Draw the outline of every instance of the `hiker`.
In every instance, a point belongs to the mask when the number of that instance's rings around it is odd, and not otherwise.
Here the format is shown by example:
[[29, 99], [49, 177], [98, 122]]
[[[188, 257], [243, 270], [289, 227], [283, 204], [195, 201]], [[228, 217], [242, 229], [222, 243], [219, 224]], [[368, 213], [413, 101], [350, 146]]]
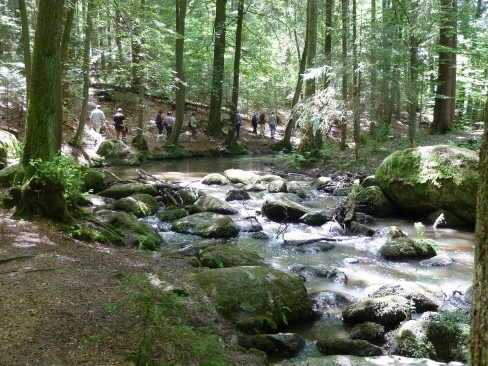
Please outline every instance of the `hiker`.
[[158, 130], [158, 132], [157, 141], [162, 136], [163, 132], [163, 128], [164, 128], [163, 124], [163, 120], [162, 115], [163, 111], [160, 109], [157, 114], [155, 120], [155, 124]]
[[258, 117], [257, 113], [253, 113], [255, 114], [252, 117], [252, 125], [253, 129], [252, 134], [257, 135], [257, 131], [258, 121], [259, 117]]
[[194, 142], [196, 137], [197, 131], [197, 125], [196, 121], [195, 112], [192, 112], [189, 122], [189, 125], [188, 125], [191, 131], [192, 135], [191, 143], [192, 142]]
[[167, 112], [167, 114], [164, 119], [164, 126], [166, 130], [167, 136], [166, 135], [166, 140], [168, 140], [172, 132], [173, 127], [174, 119], [171, 115], [172, 115], [172, 112]]
[[124, 124], [126, 119], [121, 108], [118, 108], [116, 113], [113, 118], [116, 134], [116, 139], [120, 141], [120, 135], [122, 135], [122, 141], [126, 141], [127, 128]]
[[241, 126], [243, 125], [240, 113], [237, 110], [236, 113], [235, 126], [237, 139], [239, 139], [240, 131]]
[[271, 140], [272, 139], [274, 139], [274, 137], [276, 130], [276, 116], [273, 111], [272, 113], [271, 111], [271, 115], [270, 115], [268, 120], [270, 131]]
[[259, 121], [258, 122], [260, 130], [260, 136], [263, 137], [264, 137], [265, 130], [265, 126], [266, 122], [265, 114], [266, 113], [262, 112], [259, 117]]
[[91, 112], [90, 117], [90, 125], [89, 127], [93, 129], [98, 133], [100, 133], [102, 126], [106, 126], [106, 118], [103, 111], [102, 112], [101, 107], [100, 105], [96, 105], [95, 109]]

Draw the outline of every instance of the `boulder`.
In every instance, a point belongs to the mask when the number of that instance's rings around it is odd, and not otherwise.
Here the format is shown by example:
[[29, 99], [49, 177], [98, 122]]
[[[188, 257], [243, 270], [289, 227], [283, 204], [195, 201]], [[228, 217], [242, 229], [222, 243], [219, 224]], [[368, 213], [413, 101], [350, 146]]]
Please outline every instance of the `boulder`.
[[418, 320], [411, 320], [403, 324], [394, 333], [391, 350], [393, 354], [396, 354], [409, 357], [424, 357], [440, 361], [454, 361], [467, 362], [467, 351], [469, 336], [469, 312], [462, 310], [433, 313], [426, 313]]
[[320, 311], [324, 309], [335, 308], [342, 308], [350, 304], [355, 301], [355, 298], [351, 295], [344, 293], [337, 292], [337, 291], [326, 290], [322, 291], [311, 293], [309, 297], [312, 303], [313, 309], [317, 311]]
[[420, 264], [424, 266], [440, 267], [444, 267], [452, 265], [455, 261], [447, 254], [440, 254], [426, 260], [421, 261]]
[[346, 231], [345, 228], [335, 221], [329, 221], [323, 225], [322, 226], [323, 229], [327, 231], [330, 236], [340, 236], [345, 235]]
[[185, 255], [189, 255], [193, 257], [192, 264], [199, 267], [218, 268], [224, 268], [240, 266], [264, 266], [265, 264], [263, 260], [256, 252], [245, 249], [232, 244], [214, 243], [210, 243], [208, 244], [196, 245], [184, 251], [179, 251]]
[[351, 221], [349, 229], [350, 232], [356, 235], [361, 235], [371, 237], [376, 233], [376, 230], [371, 228], [367, 226], [354, 221]]
[[436, 228], [461, 228], [461, 229], [466, 227], [466, 222], [460, 219], [448, 211], [444, 210], [436, 210], [428, 215], [426, 221], [427, 223], [432, 225]]
[[312, 210], [298, 203], [299, 197], [293, 194], [287, 193], [279, 193], [275, 194], [268, 194], [264, 197], [261, 209], [265, 216], [272, 221], [279, 222], [298, 222], [300, 218], [305, 214], [312, 211]]
[[250, 171], [246, 171], [238, 169], [229, 169], [225, 171], [224, 170], [224, 175], [231, 183], [254, 184], [260, 182], [260, 176]]
[[323, 210], [316, 210], [309, 212], [305, 214], [301, 217], [299, 218], [298, 222], [303, 223], [310, 226], [319, 226], [323, 225], [327, 222], [332, 220], [334, 216], [335, 212], [335, 210], [329, 209], [330, 210], [327, 209]]
[[375, 177], [374, 175], [370, 175], [372, 176], [367, 176], [367, 177], [363, 179], [360, 185], [361, 185], [361, 187], [365, 188], [373, 186], [376, 186]]
[[116, 231], [121, 233], [124, 238], [127, 245], [131, 246], [140, 247], [145, 249], [154, 250], [161, 244], [162, 239], [158, 233], [147, 223], [140, 221], [133, 215], [129, 213], [105, 210], [96, 212], [96, 217], [103, 223], [117, 230]]
[[388, 330], [394, 329], [397, 326], [403, 321], [408, 319], [410, 315], [410, 302], [406, 298], [396, 295], [391, 295], [378, 298], [369, 299], [360, 301], [347, 306], [342, 313], [344, 322], [351, 325], [354, 325], [368, 321], [374, 322], [383, 325]]
[[114, 204], [114, 210], [122, 211], [134, 214], [135, 216], [139, 218], [155, 214], [158, 211], [159, 207], [158, 203], [154, 197], [148, 194], [140, 193], [142, 194], [137, 194], [117, 200]]
[[476, 214], [476, 201], [479, 176], [478, 172], [479, 154], [469, 149], [446, 145], [413, 148], [396, 152], [385, 159], [375, 172], [375, 179], [378, 185], [384, 192], [402, 212], [418, 217], [422, 215], [426, 216], [435, 210], [442, 209], [449, 211], [457, 217], [471, 224], [475, 224]]
[[408, 235], [396, 226], [388, 226], [390, 227], [385, 227], [381, 229], [377, 230], [373, 236], [373, 239], [381, 239], [379, 238], [386, 239], [393, 239], [407, 236]]
[[116, 184], [98, 193], [99, 196], [118, 199], [128, 197], [133, 195], [142, 193], [151, 195], [152, 196], [156, 196], [157, 194], [156, 188], [151, 184], [137, 183], [129, 183], [125, 184]]
[[131, 150], [123, 141], [112, 139], [108, 139], [110, 140], [105, 140], [101, 143], [96, 152], [98, 155], [103, 157], [105, 164], [110, 166], [115, 165], [119, 165], [123, 166], [128, 165], [132, 166], [135, 165], [140, 165], [140, 161], [136, 153]]
[[8, 165], [8, 159], [14, 159], [19, 158], [21, 153], [21, 149], [19, 145], [16, 137], [11, 133], [4, 130], [0, 129], [0, 169]]
[[180, 208], [174, 206], [170, 209], [165, 210], [157, 214], [158, 219], [163, 222], [171, 222], [182, 218], [188, 216], [188, 212], [184, 209]]
[[268, 188], [268, 192], [271, 193], [278, 193], [282, 192], [283, 193], [287, 191], [286, 182], [285, 180], [281, 179], [277, 180], [275, 180], [269, 183]]
[[311, 185], [312, 188], [330, 193], [334, 191], [336, 187], [336, 183], [334, 183], [330, 177], [319, 177], [312, 182]]
[[204, 212], [211, 212], [224, 215], [229, 215], [236, 214], [237, 210], [235, 209], [226, 202], [222, 200], [208, 195], [204, 195], [199, 198], [195, 203], [195, 205], [201, 206]]
[[82, 192], [90, 192], [95, 193], [99, 192], [104, 189], [107, 183], [104, 174], [94, 169], [85, 166], [81, 166], [81, 170], [83, 174], [83, 181]]
[[399, 237], [401, 238], [390, 239], [381, 247], [379, 251], [382, 257], [389, 260], [419, 259], [427, 259], [436, 256], [437, 253], [430, 243], [426, 241], [418, 239], [413, 239], [406, 237]]
[[17, 173], [18, 164], [14, 164], [16, 165], [11, 165], [5, 168], [0, 170], [0, 187], [5, 188], [9, 188], [13, 186], [16, 173]]
[[343, 339], [339, 338], [334, 338], [330, 339], [318, 340], [316, 344], [317, 349], [324, 355], [351, 355], [364, 357], [381, 355], [384, 353], [382, 348], [372, 344], [364, 340]]
[[373, 344], [380, 345], [385, 342], [385, 329], [382, 325], [368, 321], [363, 323], [355, 325], [352, 330], [350, 334], [350, 338], [353, 339], [365, 340]]
[[253, 216], [247, 216], [249, 217], [244, 217], [240, 219], [237, 219], [233, 222], [239, 227], [239, 231], [241, 232], [245, 232], [254, 233], [261, 232], [263, 229], [262, 225], [258, 222], [257, 218]]
[[255, 349], [264, 352], [269, 356], [278, 356], [282, 358], [290, 358], [295, 356], [302, 350], [306, 343], [305, 339], [294, 333], [279, 333], [275, 334], [264, 334], [248, 336], [238, 336], [238, 345], [247, 349]]
[[305, 287], [299, 280], [288, 274], [278, 270], [264, 267], [248, 266], [205, 270], [194, 275], [193, 279], [211, 299], [217, 310], [236, 325], [238, 329], [248, 334], [273, 333], [285, 325], [291, 325], [312, 319], [312, 309]]
[[443, 294], [441, 290], [432, 286], [425, 285], [413, 282], [403, 281], [402, 282], [398, 282], [381, 285], [373, 290], [370, 296], [375, 297], [379, 297], [387, 295], [396, 295], [401, 296], [414, 302], [416, 312], [421, 313], [427, 311], [436, 311], [442, 303]]
[[338, 269], [333, 267], [329, 267], [322, 265], [307, 265], [295, 264], [289, 269], [293, 272], [306, 276], [311, 277], [321, 277], [326, 278], [333, 282], [344, 284], [348, 283], [348, 278], [346, 274]]
[[181, 233], [192, 234], [208, 238], [226, 238], [235, 237], [239, 234], [239, 229], [232, 219], [227, 216], [208, 212], [204, 212], [187, 216], [173, 222], [172, 225], [172, 230]]
[[310, 191], [306, 188], [302, 186], [299, 182], [291, 181], [286, 183], [286, 192], [291, 193], [292, 193], [303, 199], [309, 198], [311, 195]]
[[217, 173], [212, 173], [207, 175], [203, 178], [201, 183], [207, 185], [225, 185], [230, 183], [229, 179], [227, 179], [224, 175]]
[[240, 201], [247, 200], [251, 199], [250, 195], [246, 191], [238, 189], [234, 189], [227, 192], [225, 197], [225, 201]]
[[387, 217], [392, 215], [397, 212], [396, 208], [386, 196], [381, 189], [377, 186], [372, 186], [362, 189], [360, 189], [356, 196], [356, 210], [363, 212], [367, 214], [379, 217]]
[[260, 177], [260, 179], [261, 182], [269, 182], [267, 183], [277, 180], [282, 180], [283, 178], [277, 175], [270, 174], [266, 174]]
[[204, 193], [198, 189], [192, 187], [188, 187], [186, 188], [178, 189], [177, 194], [180, 198], [183, 205], [187, 205], [194, 204], [200, 197], [204, 195]]

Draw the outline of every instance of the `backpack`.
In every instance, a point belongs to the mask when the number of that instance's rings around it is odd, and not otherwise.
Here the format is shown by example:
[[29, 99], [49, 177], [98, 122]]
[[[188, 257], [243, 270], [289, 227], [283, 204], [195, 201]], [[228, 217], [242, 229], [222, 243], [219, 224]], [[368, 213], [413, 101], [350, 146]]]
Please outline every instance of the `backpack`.
[[159, 114], [158, 113], [155, 120], [155, 124], [157, 125], [161, 125], [162, 123], [161, 115]]
[[191, 119], [188, 123], [188, 129], [191, 129], [192, 125], [191, 124]]

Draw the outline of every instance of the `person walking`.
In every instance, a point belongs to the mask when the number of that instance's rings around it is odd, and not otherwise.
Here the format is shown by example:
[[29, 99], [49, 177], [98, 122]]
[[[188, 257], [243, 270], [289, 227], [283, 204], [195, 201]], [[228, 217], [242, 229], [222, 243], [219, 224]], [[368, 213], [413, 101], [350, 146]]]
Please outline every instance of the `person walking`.
[[102, 126], [106, 126], [106, 118], [104, 113], [101, 109], [101, 105], [96, 105], [95, 109], [91, 112], [90, 117], [90, 128], [94, 129], [97, 133], [100, 133]]
[[253, 113], [255, 114], [252, 117], [252, 121], [251, 119], [253, 129], [252, 134], [255, 134], [253, 135], [257, 136], [257, 131], [258, 121], [259, 117], [258, 117], [257, 113]]
[[271, 115], [270, 115], [268, 120], [270, 131], [271, 140], [272, 139], [274, 139], [274, 137], [276, 130], [276, 116], [273, 111], [272, 113], [271, 111]]
[[116, 134], [116, 139], [120, 141], [120, 137], [122, 134], [122, 141], [125, 142], [126, 140], [127, 128], [125, 125], [125, 121], [126, 119], [121, 108], [118, 108], [116, 113], [113, 118]]
[[259, 117], [259, 121], [258, 122], [260, 130], [260, 136], [263, 137], [264, 137], [265, 130], [265, 126], [266, 122], [265, 114], [266, 113], [262, 112]]
[[243, 125], [240, 113], [237, 110], [236, 113], [235, 126], [237, 139], [239, 139], [240, 131], [241, 126]]
[[158, 130], [158, 132], [157, 141], [162, 136], [163, 132], [163, 127], [164, 129], [163, 123], [163, 119], [162, 115], [163, 111], [160, 109], [157, 114], [155, 120], [155, 124]]
[[189, 122], [189, 126], [191, 130], [192, 136], [191, 142], [195, 142], [195, 140], [197, 132], [197, 125], [196, 121], [195, 112], [192, 112]]
[[172, 132], [174, 120], [175, 119], [171, 116], [172, 114], [171, 112], [167, 112], [167, 114], [164, 119], [164, 125], [167, 133], [166, 140], [168, 140]]

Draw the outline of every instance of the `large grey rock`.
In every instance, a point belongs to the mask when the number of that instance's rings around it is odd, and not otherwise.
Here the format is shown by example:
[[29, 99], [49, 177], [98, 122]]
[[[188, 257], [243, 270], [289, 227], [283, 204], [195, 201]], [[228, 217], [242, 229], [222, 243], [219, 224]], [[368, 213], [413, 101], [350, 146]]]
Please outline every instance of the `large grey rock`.
[[238, 337], [238, 345], [247, 349], [256, 349], [266, 353], [268, 356], [276, 356], [290, 358], [295, 356], [302, 350], [306, 343], [305, 339], [294, 333], [278, 333], [276, 334], [265, 334], [249, 336], [242, 336]]
[[264, 261], [256, 252], [248, 250], [232, 244], [217, 243], [216, 242], [193, 246], [182, 251], [179, 251], [179, 253], [193, 257], [192, 263], [197, 266], [201, 267], [218, 268], [224, 268], [240, 266], [263, 266], [265, 265]]
[[228, 318], [243, 332], [252, 334], [265, 333], [273, 333], [285, 325], [306, 321], [312, 318], [312, 310], [305, 287], [299, 280], [290, 275], [278, 270], [264, 267], [248, 266], [250, 267], [237, 267], [206, 270], [193, 275], [193, 280], [205, 291], [221, 314]]
[[228, 179], [233, 183], [252, 184], [258, 183], [260, 180], [260, 176], [252, 172], [238, 169], [229, 169], [225, 171], [224, 172], [224, 176]]
[[271, 193], [283, 193], [287, 191], [286, 181], [282, 179], [278, 179], [270, 182], [268, 186], [268, 192]]
[[298, 182], [294, 181], [291, 181], [286, 183], [286, 192], [295, 194], [296, 195], [303, 199], [308, 198], [312, 195], [311, 194], [308, 188], [304, 187], [303, 185]]
[[479, 176], [478, 172], [479, 154], [469, 149], [446, 145], [437, 145], [417, 148], [396, 152], [385, 159], [375, 172], [375, 179], [378, 185], [389, 198], [404, 212], [418, 217], [422, 215], [426, 216], [437, 209], [444, 209], [473, 225], [476, 218], [476, 201]]
[[351, 325], [354, 325], [368, 321], [374, 322], [383, 325], [388, 330], [393, 329], [403, 321], [408, 319], [410, 315], [410, 301], [401, 296], [395, 295], [391, 295], [382, 297], [359, 301], [348, 306], [342, 312], [344, 322]]
[[335, 210], [329, 209], [326, 209], [322, 210], [316, 210], [309, 212], [305, 214], [301, 217], [299, 218], [299, 222], [307, 225], [314, 226], [319, 226], [323, 225], [329, 221], [332, 221], [335, 213]]
[[226, 238], [235, 237], [239, 234], [239, 229], [232, 219], [227, 216], [208, 212], [203, 212], [184, 217], [172, 223], [172, 230], [180, 233], [193, 234], [208, 238]]
[[229, 179], [227, 179], [224, 175], [217, 173], [213, 173], [206, 175], [202, 180], [202, 184], [209, 185], [225, 185], [230, 183]]
[[382, 325], [368, 321], [354, 326], [350, 334], [350, 339], [357, 339], [364, 340], [377, 345], [382, 345], [385, 341], [385, 329]]
[[326, 278], [333, 282], [344, 284], [348, 283], [348, 278], [346, 274], [338, 269], [334, 267], [329, 267], [322, 265], [310, 265], [294, 264], [290, 269], [292, 272], [311, 277], [321, 277]]
[[443, 253], [445, 254], [440, 254], [428, 259], [421, 261], [420, 264], [424, 266], [440, 267], [444, 267], [452, 265], [454, 262], [453, 258], [449, 256], [450, 255]]
[[320, 310], [332, 308], [342, 308], [354, 302], [355, 298], [351, 295], [345, 293], [341, 293], [336, 291], [327, 290], [323, 291], [315, 292], [310, 294], [310, 299], [312, 303], [313, 309], [318, 311]]
[[269, 194], [264, 197], [261, 209], [265, 216], [272, 221], [279, 222], [298, 222], [303, 215], [312, 211], [312, 210], [298, 203], [299, 198], [296, 195], [288, 193], [278, 193], [276, 194]]
[[186, 187], [188, 188], [183, 188], [178, 190], [177, 193], [183, 205], [187, 205], [194, 204], [200, 197], [204, 195], [204, 193], [198, 189], [191, 187]]
[[210, 196], [204, 195], [199, 198], [194, 204], [202, 207], [204, 212], [211, 212], [225, 215], [229, 215], [236, 214], [237, 210], [235, 209], [226, 202], [220, 199]]
[[227, 192], [225, 197], [225, 201], [241, 201], [248, 200], [251, 198], [248, 192], [245, 191], [240, 189], [234, 189]]
[[0, 129], [0, 169], [7, 165], [8, 159], [15, 159], [20, 157], [21, 150], [16, 137], [11, 133], [4, 130]]
[[5, 168], [0, 170], [0, 187], [4, 188], [8, 188], [12, 187], [14, 182], [15, 176], [17, 172], [18, 164], [14, 164], [16, 165], [11, 165]]
[[382, 285], [374, 289], [371, 294], [372, 297], [379, 297], [387, 295], [399, 295], [414, 302], [416, 312], [421, 313], [427, 311], [436, 311], [442, 303], [443, 292], [439, 288], [432, 286], [425, 285], [413, 282], [401, 281]]
[[131, 150], [124, 142], [119, 140], [109, 139], [110, 140], [105, 140], [101, 143], [96, 152], [98, 155], [103, 157], [105, 164], [110, 165], [131, 165], [140, 165], [140, 161], [136, 153]]

